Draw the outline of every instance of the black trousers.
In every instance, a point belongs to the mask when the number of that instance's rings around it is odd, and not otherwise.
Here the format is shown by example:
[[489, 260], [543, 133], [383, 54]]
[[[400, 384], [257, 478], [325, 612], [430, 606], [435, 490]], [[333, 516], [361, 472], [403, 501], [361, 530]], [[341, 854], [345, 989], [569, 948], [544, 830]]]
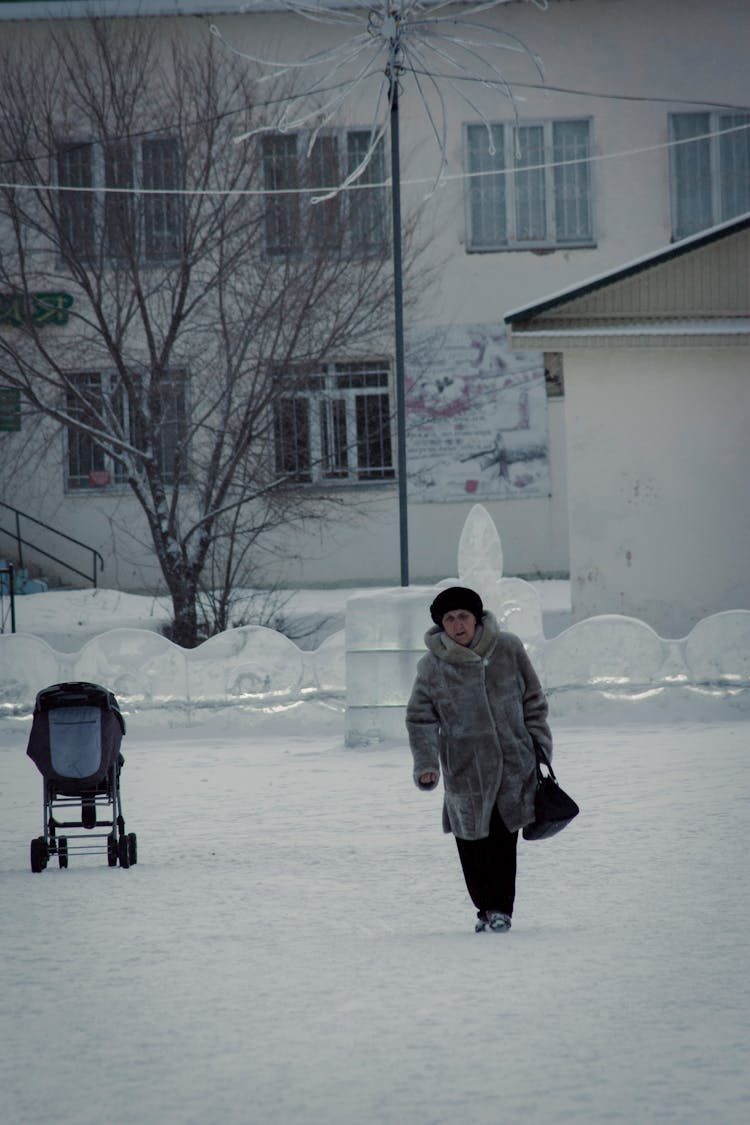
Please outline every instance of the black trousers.
[[456, 836], [456, 842], [468, 892], [479, 913], [489, 910], [499, 911], [512, 916], [515, 894], [518, 832], [511, 832], [506, 828], [495, 806], [492, 814], [489, 836], [476, 840], [466, 840]]

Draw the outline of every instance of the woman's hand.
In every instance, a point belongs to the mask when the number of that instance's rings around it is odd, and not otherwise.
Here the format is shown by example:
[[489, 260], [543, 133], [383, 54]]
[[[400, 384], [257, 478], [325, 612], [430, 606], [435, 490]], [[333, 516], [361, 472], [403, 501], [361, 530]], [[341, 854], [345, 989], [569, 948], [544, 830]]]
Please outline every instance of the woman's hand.
[[419, 784], [425, 786], [434, 785], [438, 780], [438, 774], [435, 772], [429, 771], [431, 772], [426, 772], [419, 776]]

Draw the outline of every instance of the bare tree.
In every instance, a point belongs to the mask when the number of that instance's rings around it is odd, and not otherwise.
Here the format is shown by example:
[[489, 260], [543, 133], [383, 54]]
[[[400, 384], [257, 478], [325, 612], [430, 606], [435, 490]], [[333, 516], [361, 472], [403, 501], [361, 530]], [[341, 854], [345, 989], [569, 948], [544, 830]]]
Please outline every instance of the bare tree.
[[[269, 533], [296, 520], [318, 518], [333, 499], [315, 483], [321, 474], [335, 480], [352, 446], [342, 417], [332, 412], [317, 450], [310, 445], [303, 396], [332, 359], [347, 357], [336, 378], [373, 380], [366, 360], [387, 340], [392, 306], [385, 200], [380, 187], [312, 207], [301, 194], [264, 195], [262, 191], [339, 175], [342, 155], [335, 138], [321, 134], [308, 157], [297, 138], [263, 133], [253, 143], [236, 145], [233, 137], [263, 124], [265, 111], [246, 65], [220, 55], [210, 35], [197, 43], [184, 35], [166, 42], [156, 23], [94, 19], [53, 30], [45, 43], [19, 37], [0, 57], [0, 157], [7, 186], [0, 190], [0, 283], [6, 299], [0, 342], [0, 375], [5, 386], [19, 388], [30, 407], [63, 426], [83, 466], [111, 465], [115, 481], [129, 486], [143, 511], [174, 610], [173, 640], [190, 647], [201, 637], [198, 604], [202, 583], [214, 589], [212, 630], [227, 626], [232, 587], [251, 578], [253, 553]], [[388, 440], [387, 395], [374, 396], [356, 439], [361, 447]], [[365, 453], [365, 473], [392, 475], [386, 460]]]

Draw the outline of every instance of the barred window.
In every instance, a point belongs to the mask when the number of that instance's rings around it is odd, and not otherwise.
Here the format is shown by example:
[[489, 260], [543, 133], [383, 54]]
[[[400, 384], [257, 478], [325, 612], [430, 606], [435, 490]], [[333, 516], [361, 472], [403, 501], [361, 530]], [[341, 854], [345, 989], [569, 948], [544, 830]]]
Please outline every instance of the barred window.
[[318, 135], [308, 153], [309, 135], [303, 132], [265, 135], [261, 141], [264, 186], [268, 194], [265, 212], [266, 249], [269, 256], [343, 246], [358, 255], [382, 253], [387, 249], [389, 233], [386, 189], [383, 185], [386, 173], [385, 152], [381, 137], [366, 167], [356, 182], [358, 186], [323, 202], [311, 203], [311, 192], [300, 192], [305, 188], [335, 188], [360, 166], [370, 149], [372, 137], [369, 129], [331, 131]]
[[750, 113], [702, 113], [670, 114], [670, 138], [674, 143], [670, 150], [670, 174], [672, 209], [672, 238], [677, 240], [733, 218], [750, 210]]
[[466, 126], [467, 202], [467, 249], [473, 251], [594, 246], [592, 187], [589, 159], [591, 150], [591, 122], [585, 119], [546, 122], [516, 126], [501, 124], [470, 124]]
[[[102, 189], [81, 191], [63, 190], [58, 191], [59, 223], [64, 249], [82, 256], [94, 256], [98, 240], [102, 239], [105, 256], [116, 263], [132, 255], [141, 260], [152, 262], [178, 257], [181, 245], [183, 220], [180, 196], [172, 193], [182, 187], [178, 142], [172, 136], [134, 142], [129, 140], [104, 143], [67, 144], [57, 152], [57, 183], [60, 188]], [[163, 189], [165, 194], [134, 195], [132, 191], [137, 186], [148, 190]]]
[[[127, 399], [119, 379], [111, 373], [85, 372], [68, 375], [69, 388], [66, 395], [67, 414], [95, 431], [67, 429], [67, 463], [66, 486], [70, 491], [125, 483], [124, 467], [95, 438], [109, 418], [111, 428], [126, 436], [135, 446], [142, 446], [146, 435], [139, 430], [137, 420], [129, 414]], [[173, 484], [186, 476], [184, 457], [187, 436], [186, 379], [184, 372], [169, 372], [160, 379], [155, 400], [154, 428], [157, 436], [157, 456], [160, 473], [165, 484]]]
[[[121, 468], [96, 440], [94, 433], [71, 428], [66, 431], [67, 443], [67, 474], [66, 485], [69, 490], [81, 490], [114, 482], [121, 483]], [[105, 396], [109, 398], [116, 416], [121, 419], [123, 410], [123, 401], [121, 391], [114, 381], [96, 372], [85, 372], [68, 375], [69, 388], [66, 393], [66, 409], [71, 418], [95, 431], [100, 429]]]
[[391, 415], [388, 365], [379, 362], [330, 363], [315, 371], [281, 372], [276, 375], [285, 385], [275, 405], [275, 447], [276, 471], [304, 483], [352, 483], [391, 480], [395, 477], [392, 454]]

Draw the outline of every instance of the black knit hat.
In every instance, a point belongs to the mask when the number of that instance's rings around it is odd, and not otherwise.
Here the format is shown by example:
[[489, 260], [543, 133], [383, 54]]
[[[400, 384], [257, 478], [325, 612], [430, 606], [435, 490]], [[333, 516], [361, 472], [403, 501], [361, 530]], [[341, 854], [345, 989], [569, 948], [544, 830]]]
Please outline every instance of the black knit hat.
[[430, 607], [430, 612], [432, 619], [436, 625], [441, 626], [444, 615], [454, 610], [463, 609], [473, 614], [479, 624], [481, 621], [484, 611], [481, 597], [475, 591], [464, 587], [455, 586], [443, 590], [438, 594]]

